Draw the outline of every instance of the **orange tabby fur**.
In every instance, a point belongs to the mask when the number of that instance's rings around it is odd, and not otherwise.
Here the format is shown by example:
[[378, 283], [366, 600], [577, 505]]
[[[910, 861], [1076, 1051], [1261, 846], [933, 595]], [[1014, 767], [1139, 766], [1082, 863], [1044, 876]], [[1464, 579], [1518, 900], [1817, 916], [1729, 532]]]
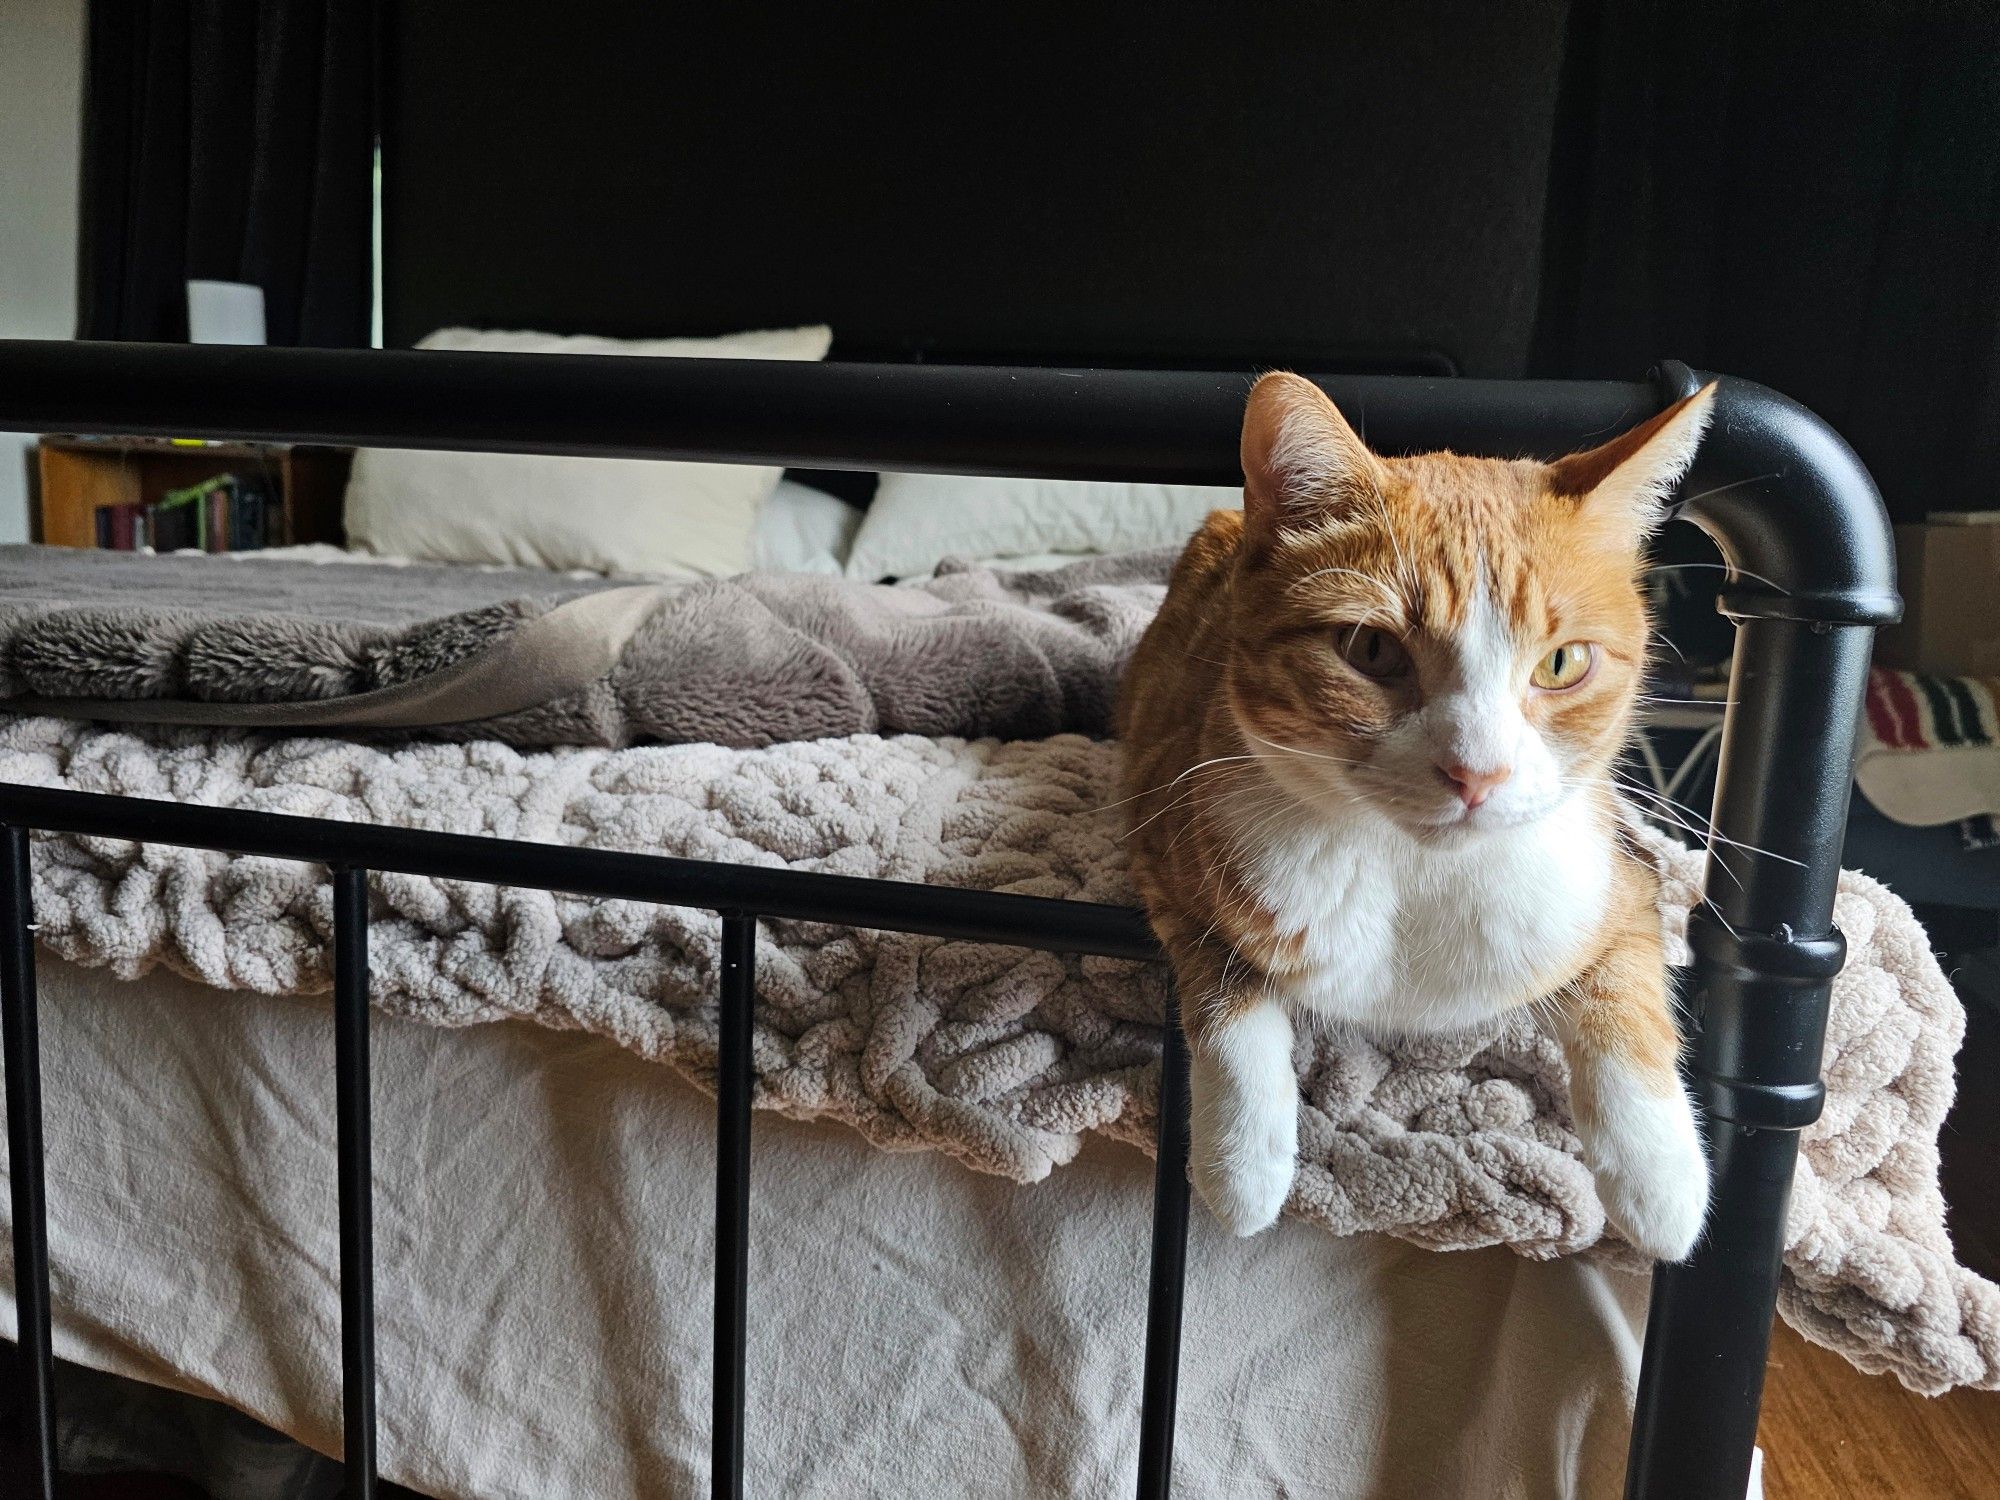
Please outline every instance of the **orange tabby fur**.
[[[1610, 770], [1630, 735], [1649, 629], [1638, 581], [1642, 547], [1707, 420], [1706, 390], [1598, 449], [1550, 464], [1434, 454], [1388, 459], [1370, 452], [1316, 386], [1275, 374], [1254, 388], [1244, 427], [1245, 510], [1213, 513], [1179, 559], [1164, 605], [1131, 662], [1120, 707], [1133, 878], [1173, 963], [1195, 1070], [1195, 1182], [1230, 1228], [1250, 1233], [1268, 1223], [1290, 1182], [1290, 1025], [1328, 1018], [1386, 1032], [1463, 1024], [1546, 999], [1572, 1069], [1575, 1120], [1608, 1210], [1633, 1242], [1668, 1259], [1687, 1254], [1706, 1205], [1706, 1177], [1675, 1065], [1653, 870], [1630, 844]], [[1346, 919], [1338, 883], [1362, 868], [1403, 882], [1390, 897], [1355, 885], [1357, 934], [1388, 935], [1379, 952], [1321, 931]], [[1573, 686], [1544, 691], [1536, 664], [1570, 643], [1589, 648], [1585, 678]], [[1578, 920], [1566, 925], [1521, 896], [1524, 878], [1548, 904], [1575, 899]], [[1359, 666], [1372, 650], [1391, 666], [1385, 678]], [[1419, 942], [1445, 948], [1446, 961], [1417, 955]], [[1344, 976], [1348, 962], [1380, 975]]]

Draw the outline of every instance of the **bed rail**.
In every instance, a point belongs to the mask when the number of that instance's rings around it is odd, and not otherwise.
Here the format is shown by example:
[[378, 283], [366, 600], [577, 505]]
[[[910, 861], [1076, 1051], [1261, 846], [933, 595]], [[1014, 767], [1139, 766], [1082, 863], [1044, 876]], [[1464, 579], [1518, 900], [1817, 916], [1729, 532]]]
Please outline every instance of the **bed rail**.
[[[375, 1371], [368, 1047], [368, 873], [373, 870], [711, 910], [721, 918], [718, 1032], [713, 1467], [716, 1494], [740, 1495], [743, 1464], [755, 934], [759, 917], [791, 918], [1065, 952], [1157, 960], [1160, 951], [1140, 912], [1123, 907], [473, 836], [0, 784], [0, 1012], [4, 1025], [22, 1356], [27, 1364], [32, 1453], [52, 1485], [52, 1396], [28, 830], [109, 837], [322, 864], [331, 878], [344, 1451], [351, 1496], [373, 1495], [375, 1482]], [[1164, 1477], [1169, 1460], [1187, 1202], [1185, 1183], [1186, 1059], [1171, 1028], [1162, 1089], [1155, 1247], [1145, 1356], [1142, 1466]]]
[[[1843, 953], [1831, 916], [1872, 628], [1897, 617], [1891, 533], [1872, 479], [1840, 438], [1805, 409], [1761, 387], [1723, 377], [1710, 433], [1676, 510], [1715, 537], [1731, 567], [1721, 606], [1738, 624], [1702, 905], [1693, 920], [1686, 1071], [1702, 1105], [1715, 1185], [1710, 1227], [1690, 1262], [1656, 1269], [1626, 1482], [1634, 1500], [1743, 1495], [1750, 1465], [1799, 1131], [1817, 1117], [1828, 990]], [[0, 342], [0, 427], [713, 460], [848, 468], [1235, 483], [1243, 378], [1192, 373]], [[92, 833], [316, 861], [333, 871], [342, 1242], [343, 1384], [351, 1494], [374, 1493], [371, 1246], [368, 1236], [365, 871], [391, 870], [700, 907], [720, 913], [714, 1493], [741, 1495], [754, 928], [757, 916], [795, 917], [1058, 950], [1144, 958], [1155, 951], [1140, 913], [1116, 908], [10, 787], [0, 787], [0, 1033], [4, 1033], [18, 1305], [37, 1493], [53, 1496], [53, 1403], [30, 895], [29, 830]], [[1403, 377], [1330, 378], [1321, 382], [1378, 449], [1552, 456], [1610, 434], [1695, 389], [1706, 377], [1669, 363], [1644, 382], [1505, 382]], [[1166, 1029], [1139, 1458], [1139, 1494], [1164, 1497], [1170, 1486], [1187, 1214], [1185, 1054], [1171, 1017]]]

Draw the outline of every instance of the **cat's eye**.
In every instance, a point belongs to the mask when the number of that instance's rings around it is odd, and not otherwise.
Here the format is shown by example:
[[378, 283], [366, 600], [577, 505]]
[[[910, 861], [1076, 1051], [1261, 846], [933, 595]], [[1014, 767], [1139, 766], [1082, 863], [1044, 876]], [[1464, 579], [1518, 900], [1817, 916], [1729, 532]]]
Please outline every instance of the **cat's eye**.
[[1595, 660], [1595, 646], [1585, 642], [1571, 642], [1557, 647], [1542, 658], [1533, 671], [1531, 679], [1535, 686], [1547, 691], [1560, 691], [1577, 686], [1589, 676]]
[[1383, 629], [1367, 626], [1343, 627], [1337, 638], [1341, 656], [1353, 667], [1365, 675], [1380, 680], [1395, 678], [1409, 667], [1409, 657], [1403, 645], [1394, 635]]

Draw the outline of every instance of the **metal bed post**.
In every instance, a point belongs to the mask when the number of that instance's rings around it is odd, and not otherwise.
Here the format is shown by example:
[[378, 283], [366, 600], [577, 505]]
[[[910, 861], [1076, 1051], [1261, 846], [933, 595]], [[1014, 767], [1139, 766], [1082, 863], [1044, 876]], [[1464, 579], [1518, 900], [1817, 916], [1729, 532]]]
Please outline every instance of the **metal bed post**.
[[[1714, 535], [1734, 569], [1720, 606], [1738, 623], [1702, 903], [1690, 919], [1692, 1026], [1687, 1068], [1704, 1121], [1712, 1166], [1712, 1204], [1706, 1234], [1688, 1263], [1656, 1267], [1626, 1481], [1629, 1500], [1737, 1500], [1746, 1492], [1781, 1267], [1785, 1223], [1800, 1131], [1818, 1117], [1824, 1093], [1819, 1067], [1831, 984], [1845, 953], [1832, 913], [1874, 625], [1897, 617], [1888, 529], [1872, 480], [1842, 441], [1804, 409], [1754, 385], [1724, 380], [1703, 455], [1689, 481], [1689, 516]], [[1668, 400], [1697, 389], [1701, 380], [1681, 365], [1661, 369]]]
[[716, 1186], [711, 1493], [726, 1500], [741, 1500], [743, 1492], [752, 1077], [756, 916], [729, 910], [722, 914], [718, 1027]]
[[0, 852], [0, 1041], [4, 1041], [4, 1056], [18, 1343], [22, 1379], [24, 1428], [22, 1435], [26, 1471], [20, 1476], [39, 1500], [55, 1500], [55, 1418], [39, 1054], [29, 831], [12, 823], [3, 828], [5, 849]]
[[1189, 1091], [1188, 1056], [1176, 1006], [1171, 999], [1164, 1025], [1159, 1091], [1148, 1314], [1144, 1359], [1137, 1494], [1140, 1500], [1167, 1500], [1171, 1487], [1189, 1212], [1189, 1185], [1187, 1175]]
[[344, 1490], [350, 1500], [372, 1500], [377, 1491], [375, 1330], [373, 1265], [367, 870], [343, 866], [332, 869], [334, 921], [333, 959], [342, 1361]]

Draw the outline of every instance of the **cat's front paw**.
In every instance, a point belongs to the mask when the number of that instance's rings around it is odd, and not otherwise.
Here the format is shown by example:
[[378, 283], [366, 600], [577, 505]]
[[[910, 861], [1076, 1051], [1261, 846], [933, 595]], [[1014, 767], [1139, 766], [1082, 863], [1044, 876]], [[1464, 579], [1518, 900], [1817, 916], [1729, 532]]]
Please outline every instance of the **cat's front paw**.
[[1256, 1234], [1276, 1221], [1290, 1192], [1296, 1168], [1296, 1116], [1274, 1117], [1255, 1122], [1243, 1121], [1222, 1140], [1195, 1143], [1190, 1171], [1196, 1188], [1216, 1218], [1233, 1234], [1241, 1237]]
[[1289, 1020], [1275, 1005], [1258, 1003], [1213, 1026], [1191, 1056], [1190, 1164], [1194, 1185], [1217, 1219], [1236, 1236], [1250, 1236], [1273, 1224], [1282, 1209], [1294, 1178], [1297, 1154], [1299, 1099], [1292, 1059], [1292, 1032]]
[[1591, 1153], [1596, 1184], [1608, 1218], [1631, 1244], [1657, 1261], [1679, 1262], [1691, 1255], [1703, 1228], [1709, 1201], [1709, 1172], [1691, 1107], [1679, 1093], [1667, 1099], [1650, 1098], [1624, 1100], [1600, 1130]]

